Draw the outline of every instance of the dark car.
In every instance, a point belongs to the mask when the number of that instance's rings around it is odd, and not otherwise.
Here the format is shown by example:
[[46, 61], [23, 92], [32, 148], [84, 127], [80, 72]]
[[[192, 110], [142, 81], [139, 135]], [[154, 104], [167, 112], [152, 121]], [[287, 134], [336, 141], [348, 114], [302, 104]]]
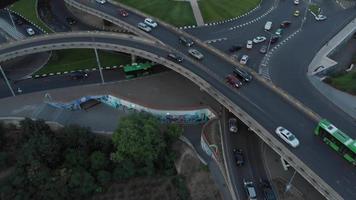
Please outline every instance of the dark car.
[[267, 53], [267, 47], [268, 49], [267, 45], [263, 45], [260, 49], [259, 52], [263, 54]]
[[21, 17], [20, 17], [15, 14], [11, 14], [13, 20], [17, 25], [21, 25], [25, 23], [24, 22]]
[[183, 60], [183, 58], [175, 54], [171, 53], [170, 52], [167, 56], [168, 58], [176, 62], [181, 63]]
[[193, 46], [194, 42], [191, 40], [182, 36], [179, 37], [179, 42], [186, 46], [190, 47]]
[[234, 75], [238, 78], [241, 79], [246, 82], [250, 82], [252, 80], [252, 76], [250, 74], [243, 70], [238, 68], [235, 68], [234, 72], [233, 70]]
[[66, 21], [69, 25], [73, 25], [77, 23], [77, 22], [74, 18], [70, 17], [66, 17]]
[[74, 73], [70, 73], [70, 78], [73, 80], [77, 80], [84, 79], [88, 77], [88, 74], [85, 72], [72, 72]]
[[242, 86], [242, 82], [238, 79], [232, 75], [231, 74], [227, 76], [226, 77], [226, 82], [232, 86], [238, 88], [241, 86]]
[[235, 52], [240, 51], [238, 50], [242, 49], [242, 46], [238, 45], [234, 45], [230, 47], [228, 51], [232, 53]]
[[263, 180], [261, 179], [260, 181], [262, 190], [265, 198], [265, 200], [275, 200], [277, 199], [275, 194], [270, 184], [267, 180]]
[[237, 133], [238, 130], [237, 125], [237, 119], [235, 118], [230, 118], [228, 122], [229, 124], [229, 131], [233, 133]]
[[286, 28], [290, 26], [292, 22], [290, 21], [284, 21], [280, 24], [280, 28]]
[[242, 150], [238, 148], [234, 148], [233, 151], [234, 156], [236, 164], [238, 165], [236, 166], [242, 166], [244, 163], [244, 157], [243, 152]]
[[248, 198], [248, 200], [257, 200], [257, 196], [254, 184], [252, 181], [246, 181], [244, 178], [243, 183], [244, 183], [244, 187], [246, 194]]
[[279, 40], [280, 36], [274, 35], [271, 37], [271, 44], [273, 44], [277, 42]]
[[124, 17], [127, 17], [128, 16], [128, 12], [127, 11], [123, 9], [119, 9], [119, 14]]

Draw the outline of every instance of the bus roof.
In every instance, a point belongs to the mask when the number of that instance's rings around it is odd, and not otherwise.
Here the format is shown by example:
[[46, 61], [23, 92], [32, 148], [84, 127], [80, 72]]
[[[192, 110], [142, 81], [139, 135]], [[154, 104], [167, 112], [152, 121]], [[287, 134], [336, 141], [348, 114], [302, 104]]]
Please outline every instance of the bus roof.
[[356, 140], [353, 139], [344, 133], [328, 121], [326, 119], [322, 119], [319, 123], [319, 126], [335, 137], [338, 140], [354, 152], [356, 152]]
[[124, 66], [124, 72], [128, 72], [135, 71], [144, 70], [148, 69], [152, 67], [152, 64], [150, 63], [140, 63], [136, 64], [128, 65]]

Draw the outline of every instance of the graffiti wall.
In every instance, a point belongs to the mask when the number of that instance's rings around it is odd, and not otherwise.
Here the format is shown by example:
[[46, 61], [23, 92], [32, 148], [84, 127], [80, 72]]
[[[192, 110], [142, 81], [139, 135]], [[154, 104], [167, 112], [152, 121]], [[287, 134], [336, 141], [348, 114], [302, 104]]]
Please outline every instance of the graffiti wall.
[[82, 109], [80, 105], [88, 101], [93, 100], [100, 102], [119, 110], [126, 112], [146, 112], [151, 114], [159, 118], [162, 123], [189, 123], [187, 124], [196, 123], [204, 123], [210, 119], [214, 118], [215, 116], [213, 112], [206, 108], [199, 109], [193, 110], [161, 110], [149, 108], [109, 95], [102, 95], [100, 96], [87, 96], [69, 103], [63, 103], [49, 102], [48, 104], [57, 108], [62, 109], [71, 110], [73, 111]]

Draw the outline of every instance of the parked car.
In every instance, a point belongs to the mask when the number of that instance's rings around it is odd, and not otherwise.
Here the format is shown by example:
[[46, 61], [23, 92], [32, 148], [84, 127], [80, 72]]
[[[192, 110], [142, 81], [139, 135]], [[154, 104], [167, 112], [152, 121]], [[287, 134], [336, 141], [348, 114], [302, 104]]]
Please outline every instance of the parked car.
[[106, 2], [106, 0], [96, 0], [97, 3], [101, 4], [105, 4]]
[[241, 47], [243, 46], [236, 45], [234, 45], [229, 48], [229, 52], [233, 53], [234, 52], [238, 51], [243, 48]]
[[265, 200], [277, 200], [276, 196], [269, 182], [266, 180], [261, 179], [260, 181]]
[[234, 148], [233, 151], [234, 156], [235, 160], [237, 166], [241, 166], [244, 165], [244, 157], [242, 149], [236, 148]]
[[244, 187], [246, 194], [248, 198], [248, 200], [257, 200], [257, 197], [255, 187], [252, 181], [246, 181], [244, 178], [243, 183], [244, 181]]
[[254, 38], [253, 41], [253, 42], [257, 44], [258, 43], [264, 42], [266, 39], [266, 37], [262, 36], [258, 36]]
[[233, 72], [234, 75], [238, 78], [244, 81], [245, 82], [250, 82], [252, 80], [252, 76], [247, 72], [244, 70], [237, 68], [235, 68]]
[[29, 27], [25, 29], [27, 30], [26, 31], [29, 36], [31, 36], [35, 35], [35, 32], [33, 28]]
[[138, 28], [141, 28], [139, 29], [144, 30], [146, 32], [151, 32], [152, 29], [147, 25], [144, 23], [140, 22], [139, 24], [138, 22], [138, 26], [137, 24]]
[[275, 33], [276, 35], [281, 36], [283, 31], [283, 29], [282, 28], [278, 28]]
[[88, 76], [89, 75], [85, 72], [74, 72], [69, 74], [70, 78], [70, 79], [74, 80], [78, 80], [87, 78]]
[[144, 23], [153, 28], [154, 28], [158, 26], [157, 21], [156, 23], [153, 19], [149, 18], [145, 18]]
[[128, 12], [127, 11], [123, 9], [119, 9], [118, 13], [119, 11], [119, 15], [124, 16], [122, 17], [127, 17], [128, 16]]
[[284, 21], [280, 24], [280, 28], [286, 28], [290, 26], [292, 22], [290, 21]]
[[179, 42], [186, 46], [190, 47], [193, 46], [194, 42], [191, 40], [182, 36], [179, 37]]
[[237, 125], [237, 119], [235, 118], [230, 118], [228, 122], [229, 126], [229, 131], [233, 133], [237, 133], [238, 130]]
[[299, 147], [299, 140], [288, 130], [280, 126], [281, 127], [277, 127], [275, 131], [278, 136], [283, 140], [293, 147], [296, 148], [298, 145]]
[[22, 25], [24, 22], [21, 17], [20, 17], [17, 15], [13, 13], [11, 15], [14, 21], [17, 25]]
[[175, 54], [171, 53], [170, 52], [167, 56], [168, 58], [176, 62], [181, 63], [183, 60], [183, 58]]
[[297, 17], [300, 15], [300, 11], [299, 10], [295, 10], [293, 14], [296, 18]]
[[271, 21], [267, 21], [265, 24], [264, 29], [268, 31], [271, 30], [272, 26], [272, 22]]
[[69, 25], [73, 25], [77, 23], [77, 21], [72, 17], [66, 17], [66, 21]]
[[249, 58], [248, 55], [243, 55], [240, 60], [240, 64], [245, 65], [247, 64]]
[[195, 49], [192, 48], [188, 50], [188, 53], [195, 58], [199, 60], [202, 60], [204, 57], [202, 53]]
[[242, 82], [237, 79], [237, 78], [230, 74], [227, 76], [226, 77], [226, 82], [232, 86], [236, 88], [240, 88], [238, 87], [242, 86]]
[[267, 45], [263, 45], [260, 49], [259, 52], [263, 54], [267, 53], [267, 47], [268, 49]]
[[327, 19], [328, 18], [324, 15], [318, 14], [320, 15], [315, 16], [315, 19], [318, 21], [322, 21]]
[[297, 5], [299, 5], [299, 0], [294, 0], [294, 4]]
[[246, 47], [248, 49], [252, 49], [253, 45], [253, 42], [251, 40], [247, 40]]
[[276, 43], [279, 39], [280, 37], [276, 35], [273, 35], [271, 38], [271, 44], [272, 44]]

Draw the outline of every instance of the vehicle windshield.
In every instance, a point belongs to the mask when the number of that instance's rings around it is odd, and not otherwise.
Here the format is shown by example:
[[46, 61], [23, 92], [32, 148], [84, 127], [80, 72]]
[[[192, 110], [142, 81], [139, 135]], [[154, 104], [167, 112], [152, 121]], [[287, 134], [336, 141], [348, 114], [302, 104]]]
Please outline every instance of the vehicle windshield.
[[290, 141], [294, 140], [295, 138], [295, 136], [293, 135], [289, 135], [288, 138]]

